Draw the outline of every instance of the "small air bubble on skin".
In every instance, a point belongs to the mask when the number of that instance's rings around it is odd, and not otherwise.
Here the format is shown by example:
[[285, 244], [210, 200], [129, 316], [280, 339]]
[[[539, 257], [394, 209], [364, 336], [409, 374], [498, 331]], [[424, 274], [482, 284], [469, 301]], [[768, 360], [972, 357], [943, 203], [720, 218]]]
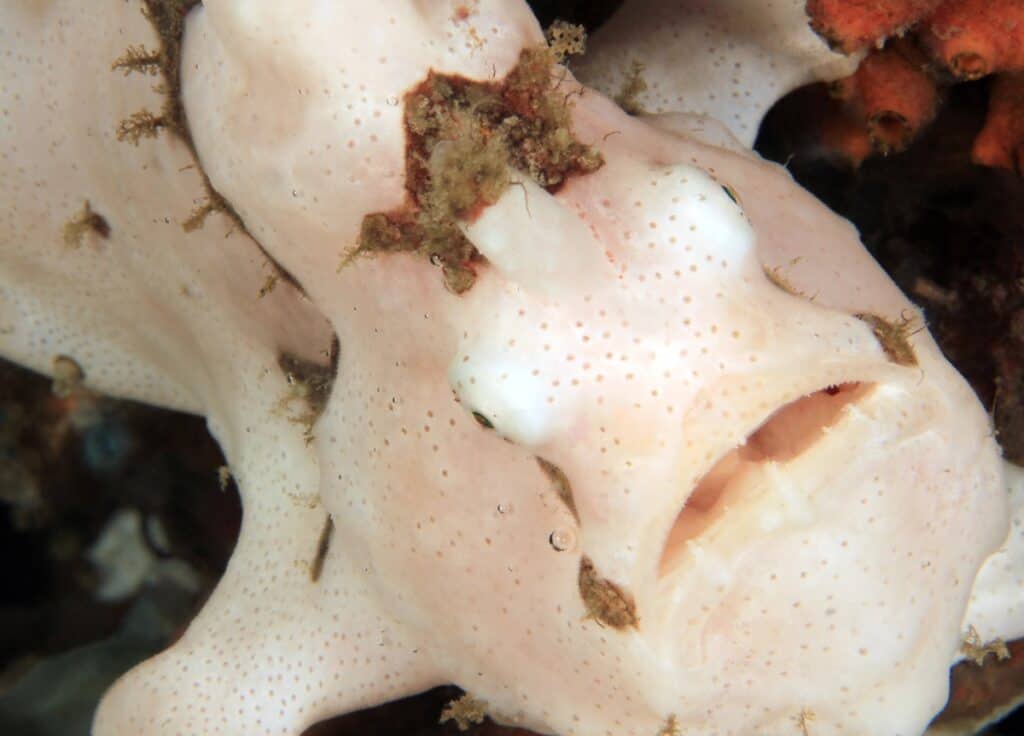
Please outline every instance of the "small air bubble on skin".
[[575, 548], [576, 538], [572, 530], [568, 529], [556, 529], [550, 533], [548, 540], [551, 547], [558, 552], [569, 551]]

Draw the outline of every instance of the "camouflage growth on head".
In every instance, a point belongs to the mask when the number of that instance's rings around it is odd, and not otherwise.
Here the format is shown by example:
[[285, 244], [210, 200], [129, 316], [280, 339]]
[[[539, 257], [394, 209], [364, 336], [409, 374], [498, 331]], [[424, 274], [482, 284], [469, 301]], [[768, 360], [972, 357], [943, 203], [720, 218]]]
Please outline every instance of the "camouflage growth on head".
[[549, 44], [523, 50], [515, 67], [500, 81], [479, 82], [453, 75], [443, 75], [433, 72], [403, 98], [406, 145], [405, 180], [410, 202], [397, 212], [369, 214], [363, 218], [356, 255], [378, 252], [416, 251], [442, 267], [447, 286], [457, 295], [472, 287], [481, 255], [459, 230], [458, 221], [474, 219], [484, 207], [494, 203], [513, 181], [509, 170], [520, 171], [550, 192], [559, 189], [570, 177], [595, 171], [602, 163], [598, 150], [575, 139], [570, 118], [572, 94], [558, 88], [558, 76], [567, 74], [557, 63], [565, 54], [582, 50], [582, 36], [563, 25], [555, 27]]

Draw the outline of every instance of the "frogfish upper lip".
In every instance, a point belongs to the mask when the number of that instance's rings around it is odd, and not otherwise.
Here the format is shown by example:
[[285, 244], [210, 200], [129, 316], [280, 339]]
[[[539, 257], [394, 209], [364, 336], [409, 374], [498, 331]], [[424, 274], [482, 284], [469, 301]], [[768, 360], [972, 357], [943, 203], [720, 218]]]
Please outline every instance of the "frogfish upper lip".
[[689, 542], [699, 537], [724, 516], [730, 507], [742, 502], [742, 484], [735, 482], [765, 463], [784, 465], [812, 449], [830, 429], [838, 424], [849, 407], [864, 401], [877, 387], [871, 382], [851, 381], [826, 386], [787, 403], [773, 411], [743, 442], [721, 456], [699, 480], [678, 513], [667, 536], [658, 565], [658, 575], [663, 578], [676, 570]]

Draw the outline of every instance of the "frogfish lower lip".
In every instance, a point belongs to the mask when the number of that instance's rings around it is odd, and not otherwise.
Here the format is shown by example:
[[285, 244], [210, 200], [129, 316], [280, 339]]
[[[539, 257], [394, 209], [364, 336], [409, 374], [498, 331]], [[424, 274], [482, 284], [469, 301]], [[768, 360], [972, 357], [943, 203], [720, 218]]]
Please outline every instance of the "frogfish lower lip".
[[788, 403], [771, 413], [744, 441], [717, 460], [698, 482], [677, 515], [664, 545], [658, 567], [659, 576], [664, 577], [676, 570], [689, 541], [696, 539], [723, 517], [730, 507], [742, 502], [742, 484], [738, 480], [768, 463], [783, 465], [808, 452], [829, 430], [837, 424], [850, 406], [861, 402], [874, 391], [876, 384], [853, 381], [827, 386]]

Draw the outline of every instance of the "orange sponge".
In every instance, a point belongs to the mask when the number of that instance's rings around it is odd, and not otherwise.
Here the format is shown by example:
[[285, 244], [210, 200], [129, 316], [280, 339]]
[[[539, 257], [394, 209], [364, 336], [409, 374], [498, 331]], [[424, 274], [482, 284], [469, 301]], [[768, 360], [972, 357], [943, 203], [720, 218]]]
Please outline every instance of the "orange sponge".
[[1024, 0], [947, 0], [924, 23], [925, 27], [919, 34], [932, 53], [962, 79], [976, 79], [991, 73], [1024, 69]]
[[830, 101], [830, 104], [821, 110], [818, 118], [820, 122], [820, 141], [824, 147], [840, 157], [855, 169], [874, 153], [872, 142], [865, 127], [863, 120], [853, 115], [838, 102]]
[[870, 53], [863, 61], [855, 74], [834, 84], [832, 94], [846, 102], [852, 112], [864, 121], [868, 134], [878, 151], [885, 154], [904, 150], [922, 128], [933, 120], [938, 104], [938, 93], [934, 78], [925, 70], [926, 64], [923, 55], [910, 43], [896, 41], [883, 50]]
[[806, 10], [813, 28], [837, 50], [848, 53], [879, 44], [883, 40], [893, 34], [899, 34], [919, 19], [934, 10], [942, 0], [807, 0]]
[[981, 165], [1013, 170], [1024, 176], [1024, 72], [999, 74], [993, 81], [986, 124], [975, 140], [972, 150], [972, 160]]

